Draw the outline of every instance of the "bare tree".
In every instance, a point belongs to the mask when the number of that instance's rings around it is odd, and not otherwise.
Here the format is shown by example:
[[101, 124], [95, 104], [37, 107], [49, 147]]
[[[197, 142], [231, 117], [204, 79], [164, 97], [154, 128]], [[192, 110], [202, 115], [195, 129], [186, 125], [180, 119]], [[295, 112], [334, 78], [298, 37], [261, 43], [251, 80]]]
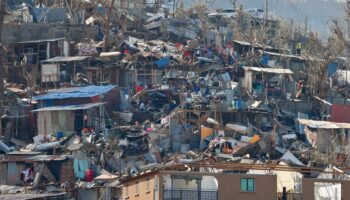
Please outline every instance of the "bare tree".
[[[207, 5], [206, 3], [198, 3], [193, 6], [193, 11], [198, 15], [200, 22], [201, 29], [204, 36], [209, 30], [209, 25], [208, 21], [206, 17]], [[204, 42], [206, 42], [205, 39]]]
[[229, 1], [233, 6], [234, 9], [236, 9], [236, 4], [237, 0], [229, 0]]
[[68, 12], [69, 17], [71, 21], [71, 23], [76, 24], [80, 23], [79, 22], [78, 20], [79, 18], [79, 14], [81, 14], [85, 9], [86, 8], [96, 7], [96, 5], [100, 2], [97, 0], [92, 0], [88, 1], [80, 0], [64, 0], [64, 5]]
[[179, 6], [176, 10], [176, 18], [180, 19], [184, 19], [189, 16], [189, 13], [190, 15], [192, 11], [191, 9], [187, 10], [185, 9], [184, 2], [182, 1], [179, 2]]
[[338, 56], [342, 53], [346, 46], [344, 35], [337, 21], [333, 20], [329, 26], [331, 33], [327, 41], [326, 46], [322, 45], [321, 40], [317, 36], [317, 34], [310, 34], [309, 44], [308, 52], [306, 52], [310, 57], [311, 63], [312, 61], [309, 73], [315, 77], [316, 77], [312, 82], [308, 82], [313, 92], [313, 94], [323, 99], [327, 97], [327, 95], [329, 88], [327, 79], [328, 71], [328, 65], [335, 61]]
[[345, 132], [341, 132], [333, 131], [330, 135], [330, 144], [325, 153], [325, 156], [327, 160], [327, 163], [330, 164], [343, 167], [347, 167], [349, 163], [350, 154], [348, 153], [350, 149], [349, 140], [350, 139], [346, 136]]

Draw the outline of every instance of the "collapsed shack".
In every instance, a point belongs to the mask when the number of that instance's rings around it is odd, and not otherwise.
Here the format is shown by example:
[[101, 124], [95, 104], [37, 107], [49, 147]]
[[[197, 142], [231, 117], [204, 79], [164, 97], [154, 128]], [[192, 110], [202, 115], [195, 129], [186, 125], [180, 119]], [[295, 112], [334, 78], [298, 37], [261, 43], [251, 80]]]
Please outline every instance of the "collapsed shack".
[[243, 87], [247, 89], [248, 94], [257, 96], [261, 98], [263, 96], [269, 97], [290, 98], [292, 94], [294, 94], [293, 88], [289, 88], [296, 84], [291, 76], [293, 73], [290, 69], [276, 68], [269, 68], [247, 67], [243, 67], [245, 71], [244, 79], [242, 83]]
[[84, 85], [88, 84], [88, 81], [80, 80], [78, 74], [86, 74], [86, 70], [89, 66], [89, 59], [92, 57], [86, 56], [75, 56], [71, 57], [56, 57], [41, 61], [41, 85], [47, 89], [53, 86], [56, 88], [73, 83], [75, 85], [79, 84]]
[[28, 162], [32, 162], [34, 167], [34, 173], [35, 173], [39, 172], [42, 177], [43, 177], [41, 182], [42, 183], [40, 184], [53, 182], [54, 183], [67, 183], [71, 185], [75, 185], [74, 172], [72, 167], [73, 163], [73, 160], [71, 156], [62, 154], [64, 155], [39, 155], [27, 158], [26, 161]]
[[123, 74], [122, 72], [125, 64], [120, 60], [119, 60], [121, 53], [117, 51], [115, 52], [102, 52], [99, 57], [95, 57], [95, 58], [92, 62], [91, 60], [90, 66], [86, 68], [86, 73], [88, 82], [91, 84], [97, 85], [110, 84], [116, 85], [124, 87], [128, 85], [122, 83], [122, 77], [127, 78], [127, 74]]
[[148, 153], [149, 147], [148, 138], [146, 134], [144, 134], [142, 127], [138, 126], [133, 126], [127, 127], [119, 126], [117, 132], [118, 130], [118, 137], [120, 140], [119, 145], [120, 149], [123, 153], [122, 152], [121, 158], [129, 158], [130, 156], [139, 154], [140, 152], [144, 153]]
[[[155, 122], [159, 122], [161, 115], [167, 115], [175, 109], [180, 103], [179, 93], [169, 89], [144, 89], [140, 86], [140, 91], [131, 98], [127, 105], [120, 109], [124, 112], [118, 112], [116, 113], [120, 119], [128, 123], [134, 124], [136, 122], [142, 123], [146, 121]], [[144, 107], [140, 105], [144, 105]]]
[[24, 182], [21, 179], [20, 175], [22, 171], [33, 166], [31, 162], [27, 162], [26, 159], [27, 158], [37, 155], [42, 154], [41, 152], [37, 152], [33, 151], [27, 152], [12, 151], [2, 156], [1, 165], [0, 163], [1, 169], [1, 176], [0, 180], [2, 185], [15, 185], [22, 184], [23, 186]]
[[8, 54], [7, 60], [5, 60], [6, 72], [6, 76], [9, 82], [27, 84], [28, 86], [32, 86], [36, 85], [37, 81], [35, 81], [39, 78], [40, 68], [40, 61], [48, 59], [52, 57], [59, 56], [67, 55], [68, 52], [64, 52], [65, 49], [68, 49], [67, 45], [68, 45], [64, 38], [55, 38], [53, 39], [45, 39], [41, 40], [25, 41], [7, 44], [8, 48], [7, 56]]
[[34, 135], [34, 119], [31, 110], [36, 108], [36, 101], [31, 100], [27, 98], [28, 96], [28, 91], [24, 89], [21, 89], [25, 86], [14, 84], [6, 84], [5, 87], [5, 95], [4, 93], [5, 98], [3, 101], [3, 105], [0, 110], [4, 113], [1, 117], [2, 123], [1, 123], [3, 127], [1, 127], [4, 134], [4, 138], [7, 143], [12, 139], [16, 139], [24, 141], [30, 141]]
[[61, 183], [69, 182], [71, 184], [75, 185], [75, 180], [73, 175], [72, 164], [72, 158], [67, 155], [45, 155], [41, 152], [30, 151], [24, 152], [16, 151], [7, 153], [2, 159], [1, 162], [1, 184], [8, 185], [25, 185], [26, 183], [20, 175], [22, 172], [30, 168], [34, 171], [29, 178], [29, 180], [34, 181], [34, 174], [40, 172], [43, 177], [44, 182], [41, 184], [54, 182]]
[[177, 36], [177, 40], [179, 38], [185, 38], [194, 39], [199, 35], [197, 25], [190, 22], [191, 21], [186, 21], [168, 18], [169, 19], [163, 19], [146, 24], [145, 27], [148, 30], [153, 30], [157, 31], [162, 34], [167, 33], [171, 33]]
[[304, 129], [307, 140], [317, 152], [324, 155], [319, 157], [325, 157], [331, 160], [333, 164], [336, 164], [340, 166], [346, 166], [349, 164], [349, 160], [347, 152], [348, 146], [347, 147], [348, 139], [348, 133], [350, 128], [350, 124], [346, 123], [340, 123], [325, 121], [318, 121], [303, 119], [298, 119], [298, 123], [305, 125]]
[[[22, 183], [13, 173], [31, 172], [32, 168], [42, 176], [43, 183], [54, 182], [60, 183], [60, 191], [66, 188], [68, 181], [75, 196], [81, 199], [109, 199], [119, 195], [126, 199], [152, 199], [150, 195], [160, 191], [159, 199], [186, 199], [192, 197], [215, 199], [222, 196], [222, 185], [229, 196], [249, 196], [253, 192], [259, 195], [263, 193], [265, 199], [277, 199], [277, 195], [285, 195], [286, 190], [296, 191], [295, 197], [300, 197], [302, 176], [315, 178], [323, 170], [310, 168], [305, 166], [317, 166], [328, 167], [327, 158], [333, 148], [337, 165], [347, 163], [346, 146], [348, 128], [344, 124], [324, 122], [299, 121], [300, 119], [317, 117], [314, 102], [304, 100], [311, 97], [307, 93], [299, 98], [295, 82], [310, 77], [307, 73], [320, 59], [313, 60], [301, 55], [289, 55], [286, 50], [276, 47], [272, 38], [267, 46], [257, 41], [250, 42], [234, 40], [240, 38], [239, 29], [243, 32], [253, 27], [268, 26], [267, 39], [277, 32], [278, 22], [253, 15], [264, 12], [260, 9], [247, 11], [252, 14], [236, 24], [238, 10], [228, 9], [207, 15], [205, 25], [198, 13], [193, 13], [187, 18], [170, 18], [164, 8], [156, 8], [150, 13], [144, 14], [145, 2], [138, 4], [126, 3], [130, 9], [122, 9], [121, 21], [112, 16], [109, 37], [113, 47], [101, 53], [104, 42], [90, 42], [78, 43], [75, 56], [71, 44], [62, 39], [31, 41], [16, 44], [8, 50], [6, 74], [10, 76], [16, 71], [22, 71], [22, 80], [9, 77], [11, 81], [25, 82], [27, 86], [8, 86], [6, 90], [17, 95], [9, 97], [8, 110], [3, 117], [5, 133], [4, 140], [0, 141], [0, 150], [6, 154], [1, 162], [4, 173], [1, 177], [1, 182]], [[103, 38], [102, 27], [106, 20], [92, 15], [94, 8], [88, 7], [88, 24], [94, 23], [99, 24], [99, 39]], [[35, 127], [22, 126], [20, 112], [25, 120], [29, 119], [32, 126], [37, 125], [38, 135], [31, 134]], [[232, 191], [234, 183], [236, 188], [256, 187], [252, 192]], [[101, 3], [96, 6], [99, 14], [105, 15], [107, 10]], [[85, 9], [79, 10], [79, 21], [84, 21]], [[12, 57], [16, 65], [27, 69], [12, 69]], [[34, 91], [36, 83], [47, 90]], [[343, 76], [339, 83], [347, 79], [347, 73], [339, 71]], [[273, 173], [277, 168], [288, 171], [284, 173]], [[296, 166], [297, 172], [290, 172], [289, 166]], [[332, 119], [345, 118], [332, 113]], [[330, 100], [314, 97], [324, 103]], [[172, 171], [158, 170], [166, 166]], [[145, 185], [146, 190], [139, 190], [140, 185]], [[152, 178], [146, 179], [150, 169]], [[124, 2], [115, 2], [123, 7]], [[64, 13], [64, 9], [60, 6], [59, 11]], [[66, 40], [73, 39], [68, 34]], [[66, 148], [71, 155], [66, 155]], [[281, 180], [289, 183], [280, 184]], [[319, 159], [314, 163], [313, 157]], [[141, 26], [148, 30], [140, 30]], [[334, 71], [334, 65], [329, 70]], [[327, 127], [317, 127], [321, 124]], [[149, 196], [144, 198], [143, 193]]]

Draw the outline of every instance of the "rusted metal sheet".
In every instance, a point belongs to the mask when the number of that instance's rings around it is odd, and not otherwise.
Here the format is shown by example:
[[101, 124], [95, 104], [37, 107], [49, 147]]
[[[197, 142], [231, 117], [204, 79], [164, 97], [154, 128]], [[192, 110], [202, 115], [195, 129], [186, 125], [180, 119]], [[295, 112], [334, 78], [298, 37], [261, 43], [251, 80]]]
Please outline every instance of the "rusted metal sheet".
[[330, 121], [335, 122], [350, 123], [350, 115], [349, 117], [350, 110], [350, 106], [348, 105], [341, 105], [333, 104], [331, 110], [331, 117]]
[[98, 197], [99, 193], [98, 188], [89, 188], [91, 189], [85, 188], [80, 188], [82, 189], [78, 189], [78, 199], [91, 200], [99, 199]]
[[17, 166], [15, 162], [10, 162], [6, 165], [8, 165], [7, 170], [8, 173], [7, 178], [7, 184], [10, 185], [16, 185], [17, 179], [18, 176], [19, 178], [19, 174], [17, 170]]
[[7, 163], [0, 163], [0, 184], [2, 185], [6, 185], [7, 183]]

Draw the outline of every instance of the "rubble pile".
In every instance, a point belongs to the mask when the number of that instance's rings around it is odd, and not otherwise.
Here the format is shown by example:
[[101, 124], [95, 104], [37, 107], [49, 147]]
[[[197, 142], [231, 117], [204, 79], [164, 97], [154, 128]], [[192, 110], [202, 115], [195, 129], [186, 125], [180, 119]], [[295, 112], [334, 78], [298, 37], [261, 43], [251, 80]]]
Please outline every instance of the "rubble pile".
[[[18, 194], [17, 198], [27, 198], [28, 194], [42, 198], [111, 199], [135, 199], [126, 192], [133, 181], [157, 174], [164, 177], [164, 196], [160, 199], [183, 199], [183, 196], [176, 198], [175, 187], [186, 173], [240, 174], [251, 175], [258, 174], [282, 176], [281, 173], [296, 173], [294, 178], [280, 179], [274, 195], [280, 194], [279, 199], [285, 199], [283, 195], [300, 195], [302, 191], [300, 185], [303, 178], [321, 178], [333, 173], [348, 181], [349, 151], [348, 146], [350, 121], [347, 115], [349, 108], [349, 91], [346, 65], [337, 59], [327, 62], [326, 92], [321, 93], [321, 87], [317, 88], [317, 77], [312, 70], [323, 62], [324, 58], [314, 58], [301, 48], [300, 41], [290, 38], [291, 48], [285, 49], [273, 43], [281, 25], [279, 20], [266, 19], [263, 9], [227, 9], [204, 13], [192, 13], [185, 16], [164, 7], [145, 7], [138, 13], [136, 8], [123, 9], [123, 13], [108, 20], [111, 25], [107, 33], [103, 30], [105, 25], [104, 16], [108, 16], [109, 8], [101, 3], [94, 7], [86, 1], [80, 10], [70, 11], [62, 19], [87, 26], [97, 26], [99, 30], [95, 38], [83, 38], [79, 41], [74, 41], [67, 36], [63, 38], [42, 38], [24, 41], [5, 43], [9, 56], [5, 61], [6, 77], [1, 123], [2, 129], [0, 168], [0, 192], [4, 199], [11, 199], [10, 194]], [[34, 14], [26, 13], [28, 23], [61, 23], [51, 16], [68, 5], [55, 5], [51, 0], [49, 5], [30, 5], [25, 3], [10, 13], [9, 23], [14, 23], [20, 9], [33, 9]], [[253, 40], [242, 41], [241, 34], [258, 27], [268, 27], [266, 38], [269, 42], [263, 43]], [[251, 192], [250, 179], [241, 178], [241, 190]], [[172, 174], [173, 188], [168, 195], [167, 190], [167, 173]], [[195, 181], [186, 178], [186, 184], [190, 188]], [[320, 188], [320, 197], [329, 190]], [[47, 7], [50, 12], [36, 13]]]

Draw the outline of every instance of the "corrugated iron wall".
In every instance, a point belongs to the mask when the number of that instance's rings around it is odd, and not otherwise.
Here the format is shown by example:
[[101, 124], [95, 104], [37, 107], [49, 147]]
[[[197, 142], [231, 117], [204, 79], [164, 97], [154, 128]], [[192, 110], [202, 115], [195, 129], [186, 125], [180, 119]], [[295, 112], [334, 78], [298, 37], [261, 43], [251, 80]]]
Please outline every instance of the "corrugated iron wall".
[[348, 105], [341, 105], [333, 104], [331, 110], [331, 116], [330, 121], [335, 122], [350, 123], [350, 106]]

